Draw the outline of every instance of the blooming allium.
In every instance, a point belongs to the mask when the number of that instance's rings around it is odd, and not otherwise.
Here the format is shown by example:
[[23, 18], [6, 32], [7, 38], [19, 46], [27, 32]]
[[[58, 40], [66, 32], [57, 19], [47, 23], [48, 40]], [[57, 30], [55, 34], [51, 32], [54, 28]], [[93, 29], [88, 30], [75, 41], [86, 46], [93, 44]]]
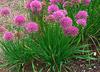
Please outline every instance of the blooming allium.
[[7, 30], [4, 26], [0, 26], [0, 33], [3, 33]]
[[59, 8], [56, 4], [50, 4], [52, 5], [48, 6], [48, 13], [50, 14], [60, 9]]
[[59, 0], [50, 0], [50, 3], [53, 4], [59, 2]]
[[77, 24], [82, 25], [84, 28], [86, 25], [86, 20], [84, 19], [78, 19], [77, 22]]
[[92, 0], [83, 0], [83, 2], [85, 5], [89, 5], [91, 1]]
[[0, 9], [0, 12], [1, 16], [6, 16], [10, 14], [10, 8], [8, 7], [4, 7]]
[[66, 0], [50, 0], [51, 5], [52, 4], [58, 3], [62, 3]]
[[64, 0], [58, 0], [59, 2], [60, 3], [62, 4], [66, 1]]
[[62, 19], [61, 17], [60, 23], [61, 25], [64, 29], [70, 26], [72, 26], [72, 22], [73, 22], [71, 18], [67, 17], [63, 17]]
[[5, 32], [3, 36], [3, 39], [9, 41], [13, 40], [14, 36], [12, 32]]
[[25, 26], [26, 31], [30, 33], [33, 32], [37, 32], [39, 29], [39, 27], [37, 23], [33, 22], [30, 22], [26, 25]]
[[39, 13], [42, 9], [42, 3], [40, 2], [41, 1], [35, 0], [30, 3], [30, 7], [33, 13], [34, 12], [38, 12]]
[[68, 35], [73, 36], [73, 37], [78, 35], [79, 28], [78, 30], [78, 28], [73, 26], [69, 26], [68, 28], [64, 29], [65, 36], [66, 35]]
[[29, 0], [25, 2], [25, 7], [26, 9], [30, 9], [30, 4], [32, 1], [33, 0]]
[[54, 14], [53, 16], [52, 14], [46, 17], [46, 19], [47, 21], [54, 22], [55, 20]]
[[87, 11], [80, 11], [76, 14], [75, 18], [76, 16], [76, 19], [87, 19], [88, 14]]
[[8, 0], [0, 0], [0, 3], [6, 2]]
[[25, 16], [21, 15], [17, 15], [19, 16], [15, 16], [13, 20], [15, 25], [19, 26], [23, 26], [24, 23], [26, 19]]
[[61, 10], [59, 11], [63, 12], [64, 15], [67, 15], [67, 13], [68, 15], [67, 10]]
[[71, 0], [71, 1], [73, 4], [76, 3], [81, 3], [81, 0]]
[[65, 8], [67, 6], [72, 6], [73, 5], [72, 2], [66, 1], [63, 3], [63, 7]]
[[53, 13], [53, 14], [56, 20], [60, 20], [61, 18], [65, 17], [65, 14], [60, 10], [57, 11]]

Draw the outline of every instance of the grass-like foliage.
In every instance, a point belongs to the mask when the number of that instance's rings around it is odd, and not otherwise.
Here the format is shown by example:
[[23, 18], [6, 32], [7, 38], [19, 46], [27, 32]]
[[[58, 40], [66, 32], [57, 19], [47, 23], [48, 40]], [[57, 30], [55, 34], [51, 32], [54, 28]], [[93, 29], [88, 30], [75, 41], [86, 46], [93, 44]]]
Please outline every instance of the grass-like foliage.
[[16, 70], [20, 70], [20, 67], [23, 69], [25, 64], [29, 63], [30, 62], [34, 62], [34, 60], [41, 60], [41, 62], [45, 63], [47, 66], [47, 68], [50, 68], [50, 71], [54, 71], [56, 70], [57, 72], [61, 71], [63, 64], [65, 64], [67, 60], [69, 62], [68, 60], [80, 58], [81, 59], [88, 59], [86, 60], [92, 59], [91, 54], [87, 54], [91, 52], [90, 51], [85, 49], [86, 48], [90, 46], [88, 45], [83, 45], [79, 46], [73, 43], [74, 38], [69, 36], [65, 36], [62, 30], [58, 24], [47, 24], [49, 25], [44, 24], [44, 28], [43, 28], [42, 32], [38, 33], [34, 33], [26, 35], [26, 37], [19, 40], [3, 42], [1, 42], [3, 51], [4, 51], [5, 57], [6, 62], [5, 60], [5, 62], [8, 67], [12, 67], [13, 68], [17, 66], [19, 66], [19, 68]]
[[[92, 35], [97, 35], [97, 39], [99, 35], [100, 34], [98, 34], [100, 30], [98, 25], [99, 21], [97, 17], [96, 15], [95, 17], [96, 12], [98, 15], [98, 11], [96, 11], [93, 9], [97, 7], [94, 6], [97, 6], [98, 0], [95, 2], [96, 1], [91, 2], [89, 6], [86, 6], [79, 4], [76, 3], [75, 5], [71, 6], [70, 5], [64, 8], [61, 2], [56, 4], [59, 8], [59, 10], [50, 12], [50, 14], [47, 13], [46, 11], [49, 4], [49, 2], [44, 0], [44, 4], [42, 5], [43, 4], [39, 1], [35, 0], [30, 3], [30, 9], [27, 10], [27, 21], [32, 20], [28, 24], [28, 22], [25, 23], [25, 17], [21, 15], [14, 17], [13, 21], [14, 25], [13, 27], [12, 24], [8, 30], [3, 33], [3, 39], [1, 39], [0, 43], [0, 47], [3, 51], [4, 55], [4, 64], [2, 65], [0, 65], [0, 67], [7, 67], [11, 70], [15, 72], [28, 72], [29, 69], [30, 71], [35, 72], [63, 72], [70, 69], [67, 68], [66, 70], [66, 65], [72, 61], [80, 59], [85, 60], [94, 60], [96, 59], [92, 57], [93, 54], [89, 49], [91, 45], [88, 41], [89, 37]], [[77, 18], [75, 18], [75, 16], [79, 11], [88, 12], [88, 16], [86, 13], [85, 18], [83, 13], [82, 15], [83, 17], [86, 22], [86, 24], [83, 22], [83, 25], [76, 22]], [[50, 20], [44, 18], [48, 15], [52, 15], [54, 16], [54, 19], [50, 18], [49, 17]], [[50, 9], [48, 9], [48, 11], [52, 10], [52, 8]], [[63, 18], [65, 18], [65, 20], [63, 23]], [[62, 12], [64, 10], [66, 11], [64, 12]], [[95, 20], [95, 21], [92, 20], [96, 19]], [[16, 32], [13, 31], [16, 30]], [[67, 13], [66, 10], [68, 11]], [[8, 32], [11, 31], [13, 32]], [[62, 19], [62, 23], [61, 21]], [[95, 28], [96, 26], [96, 30]]]

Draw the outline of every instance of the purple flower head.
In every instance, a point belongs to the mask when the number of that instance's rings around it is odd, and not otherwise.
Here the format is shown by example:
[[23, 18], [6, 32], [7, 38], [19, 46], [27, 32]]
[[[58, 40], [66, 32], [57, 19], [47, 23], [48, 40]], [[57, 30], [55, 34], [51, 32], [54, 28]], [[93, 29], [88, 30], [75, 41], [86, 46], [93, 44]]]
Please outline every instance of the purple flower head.
[[48, 13], [51, 14], [56, 11], [60, 9], [59, 8], [56, 4], [50, 4], [52, 5], [48, 6]]
[[67, 6], [72, 6], [73, 5], [72, 2], [66, 1], [63, 3], [63, 7], [65, 8]]
[[62, 3], [66, 0], [50, 0], [50, 3], [52, 4], [61, 3]]
[[0, 0], [0, 3], [3, 3], [7, 1], [8, 0]]
[[58, 10], [62, 12], [63, 12], [63, 13], [66, 17], [67, 13], [68, 15], [67, 10]]
[[55, 20], [54, 14], [53, 16], [52, 14], [46, 17], [46, 19], [47, 21], [54, 22]]
[[50, 0], [51, 5], [52, 4], [54, 4], [60, 1], [58, 0]]
[[80, 11], [76, 14], [75, 18], [76, 16], [76, 19], [87, 19], [88, 14], [87, 11]]
[[63, 13], [61, 10], [59, 10], [53, 13], [53, 14], [56, 20], [60, 20], [61, 18], [65, 17], [64, 11]]
[[0, 26], [0, 33], [3, 33], [8, 30], [3, 26]]
[[1, 16], [6, 16], [10, 14], [10, 8], [8, 7], [4, 7], [0, 9], [0, 12]]
[[71, 0], [71, 1], [73, 4], [76, 3], [81, 3], [81, 0]]
[[83, 2], [85, 5], [89, 5], [91, 1], [92, 0], [83, 0]]
[[13, 20], [14, 24], [18, 26], [23, 26], [23, 24], [24, 24], [26, 19], [25, 16], [21, 15], [17, 15], [19, 16], [15, 16]]
[[42, 9], [42, 3], [40, 2], [41, 1], [35, 0], [30, 3], [30, 7], [33, 13], [34, 12], [38, 12], [39, 13]]
[[33, 0], [29, 0], [25, 2], [25, 8], [27, 9], [31, 9], [30, 4], [32, 1]]
[[13, 40], [14, 38], [14, 36], [12, 32], [5, 32], [3, 36], [3, 39], [9, 41]]
[[73, 26], [69, 26], [68, 28], [64, 29], [65, 36], [66, 35], [68, 35], [73, 37], [78, 35], [79, 28], [78, 30], [78, 28]]
[[26, 25], [25, 26], [26, 31], [30, 33], [33, 32], [37, 32], [39, 29], [39, 27], [37, 23], [33, 22], [30, 22]]
[[77, 24], [78, 24], [84, 27], [86, 26], [86, 19], [79, 19], [77, 20]]
[[70, 17], [63, 17], [62, 19], [61, 17], [60, 23], [61, 25], [64, 29], [70, 26], [72, 26], [73, 21], [72, 20]]

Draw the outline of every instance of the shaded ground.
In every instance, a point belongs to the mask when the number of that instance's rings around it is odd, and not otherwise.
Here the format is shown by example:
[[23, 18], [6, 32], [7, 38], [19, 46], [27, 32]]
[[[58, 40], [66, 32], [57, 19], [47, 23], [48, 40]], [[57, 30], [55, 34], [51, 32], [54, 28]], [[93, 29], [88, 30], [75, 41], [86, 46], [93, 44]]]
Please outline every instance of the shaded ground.
[[71, 72], [100, 72], [100, 62], [96, 61], [93, 61], [89, 63], [90, 62], [81, 61], [77, 61], [79, 62], [75, 62], [71, 64], [71, 68], [69, 68], [73, 71]]

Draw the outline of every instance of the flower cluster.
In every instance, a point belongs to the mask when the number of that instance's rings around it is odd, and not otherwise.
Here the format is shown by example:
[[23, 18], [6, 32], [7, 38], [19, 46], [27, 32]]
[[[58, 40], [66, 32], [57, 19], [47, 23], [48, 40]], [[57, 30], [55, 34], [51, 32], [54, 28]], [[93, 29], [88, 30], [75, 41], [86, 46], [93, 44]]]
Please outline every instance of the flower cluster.
[[[61, 27], [64, 32], [65, 35], [73, 36], [77, 36], [79, 31], [79, 29], [77, 27], [73, 26], [73, 19], [72, 21], [71, 17], [68, 16], [68, 14], [67, 10], [63, 9], [61, 9], [58, 7], [58, 3], [62, 3], [63, 4], [67, 2], [64, 0], [50, 0], [50, 5], [49, 5], [47, 10], [48, 12], [48, 16], [46, 18], [47, 21], [52, 22], [57, 22], [59, 23]], [[29, 33], [36, 32], [39, 30], [39, 25], [35, 22], [31, 21], [27, 22], [26, 20], [28, 19], [24, 16], [22, 15], [16, 15], [15, 17], [14, 15], [13, 22], [15, 26], [24, 28], [25, 31]], [[43, 6], [41, 1], [39, 0], [30, 0], [26, 1], [25, 5], [25, 9], [26, 7], [27, 9], [32, 11], [34, 13], [40, 13], [42, 9], [42, 5]], [[76, 17], [76, 23], [83, 26], [84, 27], [86, 26], [88, 14], [87, 11], [80, 11], [76, 14], [75, 19]], [[11, 40], [15, 37], [14, 36], [13, 32], [8, 32], [10, 31], [5, 28], [6, 27], [0, 26], [0, 32], [4, 34], [3, 37], [5, 40]], [[7, 7], [2, 8], [0, 9], [0, 13], [2, 16], [6, 16], [10, 14], [10, 9]], [[81, 3], [81, 0], [71, 0], [71, 2], [76, 3]], [[86, 5], [88, 5], [90, 1], [83, 0], [85, 1], [83, 2], [88, 4]]]
[[41, 2], [37, 0], [28, 0], [30, 1], [26, 1], [25, 6], [25, 8], [30, 10], [34, 13], [40, 13], [42, 9], [42, 2]]
[[64, 1], [63, 3], [63, 7], [69, 6], [73, 6], [75, 4], [81, 4], [86, 5], [86, 6], [90, 4], [91, 0], [72, 0], [68, 1]]
[[77, 21], [77, 25], [78, 24], [84, 27], [86, 26], [88, 14], [87, 11], [79, 11], [76, 15], [75, 17]]
[[4, 7], [0, 9], [0, 15], [2, 16], [6, 16], [10, 14], [10, 8], [8, 7]]
[[77, 30], [79, 29], [71, 24], [73, 24], [73, 20], [69, 17], [67, 16], [68, 14], [67, 10], [63, 10], [59, 8], [58, 7], [56, 3], [55, 5], [53, 0], [50, 1], [52, 2], [50, 6], [48, 6], [48, 14], [50, 15], [47, 16], [47, 20], [52, 22], [53, 21], [54, 22], [55, 21], [59, 23], [60, 23], [60, 25], [63, 30], [65, 35], [76, 36], [77, 36], [79, 30]]

